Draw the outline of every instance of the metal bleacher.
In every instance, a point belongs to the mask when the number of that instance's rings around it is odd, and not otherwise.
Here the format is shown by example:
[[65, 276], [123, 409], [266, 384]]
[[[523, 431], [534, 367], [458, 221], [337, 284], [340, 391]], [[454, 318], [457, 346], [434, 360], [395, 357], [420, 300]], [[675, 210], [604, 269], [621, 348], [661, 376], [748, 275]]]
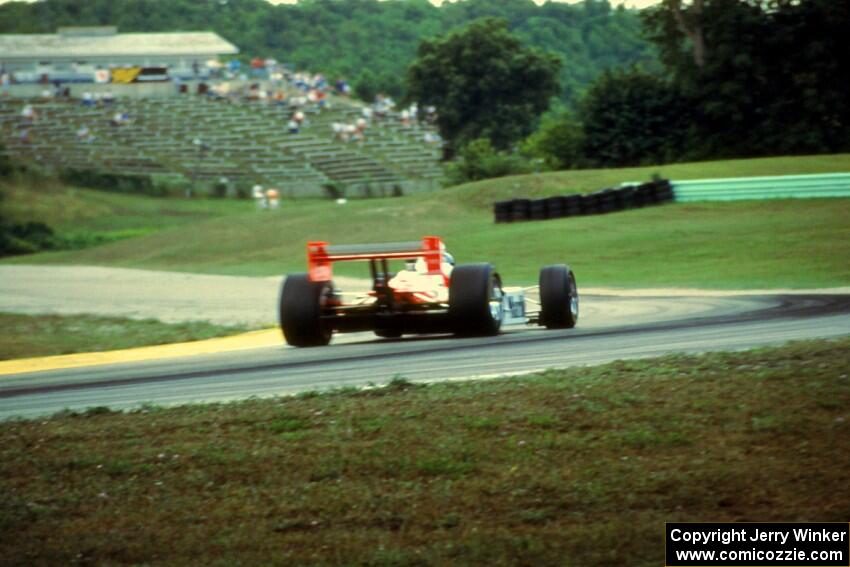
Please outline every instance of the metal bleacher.
[[[143, 99], [120, 99], [108, 105], [84, 106], [79, 101], [43, 99], [7, 99], [0, 101], [0, 133], [7, 155], [51, 169], [74, 168], [114, 173], [177, 177], [211, 184], [222, 177], [244, 185], [259, 183], [280, 188], [284, 195], [321, 195], [329, 183], [345, 189], [350, 194], [385, 194], [388, 188], [400, 188], [407, 192], [435, 187], [442, 175], [438, 148], [423, 141], [426, 129], [419, 125], [405, 125], [391, 115], [371, 123], [363, 140], [344, 142], [336, 139], [330, 125], [335, 122], [355, 122], [362, 108], [347, 99], [334, 99], [323, 110], [316, 107], [304, 109], [307, 120], [297, 135], [288, 132], [287, 125], [292, 109], [260, 102], [219, 100], [195, 95]], [[118, 111], [128, 113], [129, 122], [115, 126], [110, 119]], [[26, 104], [32, 105], [37, 115], [31, 122], [20, 114]], [[91, 132], [90, 141], [78, 140], [77, 131], [84, 126]]]

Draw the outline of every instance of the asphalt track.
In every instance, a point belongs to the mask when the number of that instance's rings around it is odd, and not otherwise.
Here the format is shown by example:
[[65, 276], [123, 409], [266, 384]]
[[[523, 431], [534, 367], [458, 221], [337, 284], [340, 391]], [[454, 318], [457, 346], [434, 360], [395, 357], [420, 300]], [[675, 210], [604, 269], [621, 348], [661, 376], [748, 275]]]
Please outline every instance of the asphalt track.
[[533, 328], [506, 329], [499, 337], [464, 339], [441, 336], [381, 340], [364, 333], [336, 337], [329, 348], [295, 349], [282, 344], [125, 363], [104, 364], [44, 371], [0, 375], [0, 419], [46, 416], [64, 409], [79, 410], [90, 407], [133, 408], [145, 403], [164, 405], [235, 400], [289, 394], [311, 390], [385, 383], [397, 375], [413, 381], [473, 379], [534, 372], [550, 368], [586, 365], [666, 354], [742, 349], [783, 343], [792, 340], [850, 335], [850, 294], [726, 295], [711, 296], [641, 296], [591, 295], [582, 297], [582, 315], [577, 329], [556, 331]]

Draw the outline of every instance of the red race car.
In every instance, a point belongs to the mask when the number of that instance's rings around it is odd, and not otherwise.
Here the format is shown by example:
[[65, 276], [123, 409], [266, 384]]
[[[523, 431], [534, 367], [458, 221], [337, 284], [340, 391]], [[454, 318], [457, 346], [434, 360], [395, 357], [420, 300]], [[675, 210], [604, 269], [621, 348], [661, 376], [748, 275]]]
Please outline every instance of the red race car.
[[[575, 277], [567, 265], [551, 265], [541, 269], [538, 287], [504, 287], [493, 265], [486, 263], [456, 265], [439, 237], [427, 236], [419, 242], [353, 245], [331, 245], [325, 242], [309, 242], [307, 246], [308, 272], [286, 276], [281, 290], [279, 304], [279, 320], [284, 337], [289, 344], [299, 347], [328, 345], [333, 333], [372, 331], [379, 337], [396, 338], [406, 334], [448, 333], [463, 336], [495, 336], [503, 325], [540, 325], [552, 329], [575, 327], [578, 318], [579, 306]], [[371, 275], [371, 288], [362, 292], [342, 292], [333, 283], [333, 263], [343, 261], [360, 261], [368, 263]], [[391, 272], [390, 262], [404, 262], [403, 268]]]

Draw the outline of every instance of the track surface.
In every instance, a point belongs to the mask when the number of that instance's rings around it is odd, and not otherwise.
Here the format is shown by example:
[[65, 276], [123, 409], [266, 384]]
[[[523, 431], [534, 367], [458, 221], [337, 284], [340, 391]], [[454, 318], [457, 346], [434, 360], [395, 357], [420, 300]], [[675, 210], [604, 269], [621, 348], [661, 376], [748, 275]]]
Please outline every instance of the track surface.
[[438, 337], [377, 340], [369, 333], [337, 337], [330, 347], [303, 350], [280, 346], [126, 364], [0, 376], [0, 418], [40, 416], [67, 409], [107, 406], [117, 409], [136, 407], [144, 403], [163, 405], [244, 399], [253, 396], [285, 395], [309, 390], [383, 383], [398, 375], [416, 381], [467, 379], [526, 373], [550, 368], [602, 363], [612, 360], [655, 356], [668, 353], [739, 349], [780, 343], [796, 339], [831, 337], [850, 334], [850, 295], [750, 295], [711, 297], [627, 297], [600, 295], [582, 297], [582, 317], [577, 329], [552, 332], [535, 328], [512, 329], [495, 338], [465, 339]]

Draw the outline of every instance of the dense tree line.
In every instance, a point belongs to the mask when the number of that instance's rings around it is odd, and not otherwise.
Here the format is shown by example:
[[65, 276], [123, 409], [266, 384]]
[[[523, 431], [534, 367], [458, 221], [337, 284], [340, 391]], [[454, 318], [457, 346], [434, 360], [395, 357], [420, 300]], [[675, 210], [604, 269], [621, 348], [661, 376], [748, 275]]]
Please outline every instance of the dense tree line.
[[640, 18], [635, 11], [611, 7], [607, 0], [585, 0], [577, 4], [551, 2], [538, 6], [530, 0], [466, 0], [435, 7], [426, 0], [302, 0], [294, 5], [273, 5], [263, 0], [47, 0], [30, 4], [15, 2], [0, 5], [0, 33], [50, 33], [62, 25], [116, 25], [123, 31], [213, 30], [238, 46], [246, 59], [252, 56], [272, 57], [300, 68], [323, 72], [332, 77], [344, 76], [365, 95], [381, 90], [400, 98], [403, 94], [406, 68], [415, 57], [420, 41], [464, 26], [485, 16], [507, 20], [509, 30], [527, 45], [553, 52], [563, 61], [560, 79], [563, 99], [574, 102], [585, 87], [605, 69], [655, 59], [651, 45], [640, 36]]
[[690, 109], [687, 152], [695, 156], [771, 155], [804, 152], [817, 153], [850, 149], [850, 3], [827, 0], [700, 0], [684, 6], [677, 0], [666, 0], [660, 7], [645, 14], [645, 24], [649, 36], [659, 49], [672, 85]]
[[542, 128], [523, 145], [527, 154], [544, 159], [551, 167], [619, 166], [689, 160], [850, 151], [850, 3], [820, 0], [664, 0], [657, 7], [643, 12], [645, 35], [657, 46], [662, 66], [661, 70], [636, 67], [607, 71], [595, 81], [575, 109], [544, 117]]

